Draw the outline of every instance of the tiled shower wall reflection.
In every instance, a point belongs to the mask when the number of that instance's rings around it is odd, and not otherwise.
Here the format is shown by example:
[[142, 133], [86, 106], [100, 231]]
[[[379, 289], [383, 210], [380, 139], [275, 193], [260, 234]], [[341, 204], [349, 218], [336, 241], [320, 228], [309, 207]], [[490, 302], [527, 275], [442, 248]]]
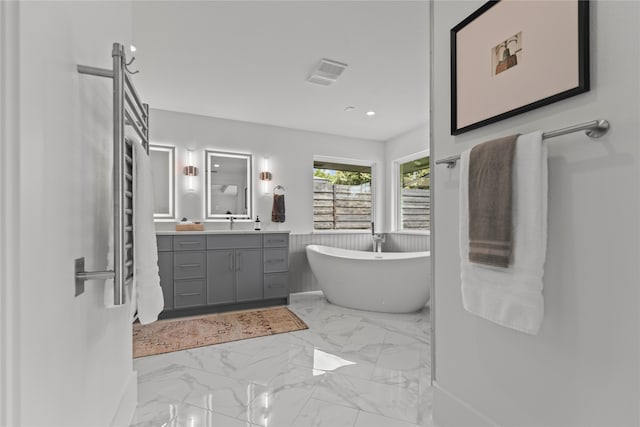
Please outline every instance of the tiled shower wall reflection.
[[[294, 234], [290, 235], [289, 284], [291, 293], [319, 290], [319, 287], [310, 269], [305, 250], [307, 245], [314, 244], [356, 250], [372, 251], [371, 235], [362, 233], [354, 234], [339, 233], [333, 234], [321, 234]], [[403, 252], [428, 251], [430, 246], [429, 235], [421, 234], [405, 234], [387, 233], [385, 242], [382, 247], [384, 252]]]

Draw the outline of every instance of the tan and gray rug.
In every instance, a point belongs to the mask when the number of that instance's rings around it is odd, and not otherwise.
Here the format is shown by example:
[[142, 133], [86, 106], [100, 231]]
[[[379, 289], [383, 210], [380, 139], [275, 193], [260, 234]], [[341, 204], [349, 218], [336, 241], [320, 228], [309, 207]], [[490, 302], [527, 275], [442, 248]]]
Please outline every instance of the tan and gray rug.
[[251, 338], [307, 329], [309, 328], [301, 319], [288, 309], [284, 307], [271, 308], [230, 312], [184, 318], [160, 320], [148, 325], [142, 325], [136, 322], [133, 326], [133, 354], [134, 358], [176, 351]]

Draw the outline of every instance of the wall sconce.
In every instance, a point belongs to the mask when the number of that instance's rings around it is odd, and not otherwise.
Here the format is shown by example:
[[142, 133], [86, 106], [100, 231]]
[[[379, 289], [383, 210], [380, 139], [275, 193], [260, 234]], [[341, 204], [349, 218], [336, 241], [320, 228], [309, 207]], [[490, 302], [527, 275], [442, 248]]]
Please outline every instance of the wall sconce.
[[269, 157], [264, 157], [263, 162], [263, 166], [262, 171], [259, 176], [262, 183], [262, 188], [263, 194], [269, 194], [269, 182], [272, 178], [272, 174], [270, 171], [270, 164]]
[[187, 191], [191, 192], [195, 191], [194, 177], [198, 175], [198, 168], [195, 166], [193, 166], [193, 150], [188, 150], [188, 165], [184, 167], [183, 172], [184, 170], [184, 175], [188, 176], [188, 180]]

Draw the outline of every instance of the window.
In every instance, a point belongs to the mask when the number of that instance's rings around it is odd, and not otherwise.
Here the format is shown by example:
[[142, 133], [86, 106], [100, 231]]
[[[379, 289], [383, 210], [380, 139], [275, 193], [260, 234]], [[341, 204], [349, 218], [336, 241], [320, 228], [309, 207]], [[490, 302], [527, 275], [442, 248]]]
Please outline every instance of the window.
[[372, 220], [372, 165], [358, 165], [315, 160], [313, 176], [314, 196], [313, 206], [314, 220], [314, 230], [345, 230], [370, 229]]
[[399, 169], [399, 179], [400, 187], [399, 191], [398, 226], [399, 230], [430, 230], [430, 158], [427, 156], [421, 158], [401, 163]]

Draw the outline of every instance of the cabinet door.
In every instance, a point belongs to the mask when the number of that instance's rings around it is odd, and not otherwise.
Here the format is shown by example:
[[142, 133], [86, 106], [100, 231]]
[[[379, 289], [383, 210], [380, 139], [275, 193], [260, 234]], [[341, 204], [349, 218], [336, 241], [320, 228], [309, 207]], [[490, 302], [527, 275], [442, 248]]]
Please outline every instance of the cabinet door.
[[235, 302], [235, 270], [236, 266], [234, 258], [235, 256], [234, 250], [221, 250], [207, 251], [207, 303], [212, 304], [231, 303]]
[[245, 301], [258, 300], [263, 298], [263, 272], [262, 249], [236, 249], [236, 272], [237, 288], [236, 301], [240, 302]]
[[173, 252], [158, 252], [158, 261], [160, 281], [164, 299], [164, 309], [169, 310], [173, 309], [174, 296], [173, 281]]

